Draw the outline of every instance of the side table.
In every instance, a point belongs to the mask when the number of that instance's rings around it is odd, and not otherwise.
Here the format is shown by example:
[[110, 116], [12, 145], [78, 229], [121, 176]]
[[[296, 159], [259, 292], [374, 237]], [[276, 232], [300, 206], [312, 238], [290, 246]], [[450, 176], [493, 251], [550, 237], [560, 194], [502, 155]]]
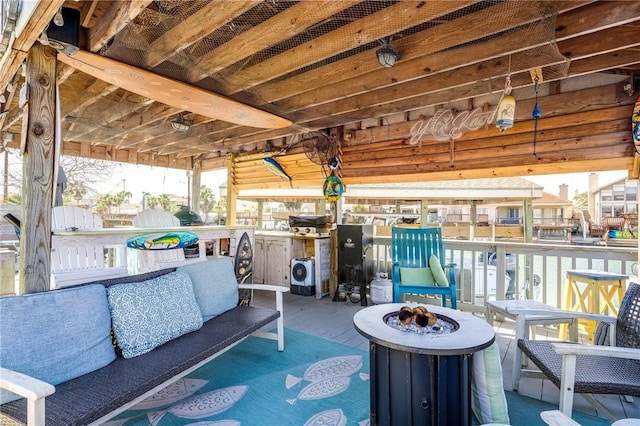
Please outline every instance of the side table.
[[[517, 391], [519, 383], [520, 371], [523, 364], [522, 354], [517, 345], [518, 339], [529, 339], [529, 330], [532, 329], [532, 337], [535, 338], [535, 325], [570, 324], [571, 337], [572, 341], [577, 341], [578, 337], [577, 318], [562, 317], [562, 310], [535, 300], [497, 300], [486, 302], [486, 318], [488, 323], [493, 326], [494, 315], [499, 314], [512, 319], [516, 322], [515, 331], [515, 340], [514, 344], [515, 348], [512, 379], [512, 388]], [[525, 310], [547, 310], [555, 314], [547, 316], [543, 315], [528, 315]]]
[[[563, 308], [571, 311], [592, 313], [596, 314], [616, 316], [618, 312], [618, 307], [614, 302], [615, 298], [618, 305], [624, 296], [628, 275], [590, 270], [566, 270], [566, 293]], [[589, 337], [593, 339], [596, 327], [596, 321], [581, 321], [584, 325]], [[561, 327], [560, 339], [566, 338], [566, 327]]]

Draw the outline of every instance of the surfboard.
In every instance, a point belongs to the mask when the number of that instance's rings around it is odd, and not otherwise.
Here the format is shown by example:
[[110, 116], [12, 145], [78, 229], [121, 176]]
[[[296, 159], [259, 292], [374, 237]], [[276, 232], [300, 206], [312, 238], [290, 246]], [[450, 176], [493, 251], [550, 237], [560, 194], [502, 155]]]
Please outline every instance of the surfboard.
[[[243, 283], [249, 279], [253, 270], [253, 252], [250, 239], [246, 231], [241, 237], [237, 245], [234, 263], [234, 269], [238, 283]], [[243, 289], [239, 289], [239, 306], [248, 306], [251, 301], [251, 290]]]
[[632, 132], [633, 142], [637, 153], [640, 154], [640, 95], [636, 101], [634, 109], [632, 115]]
[[72, 56], [59, 52], [57, 56], [58, 60], [94, 77], [139, 95], [144, 96], [173, 107], [203, 115], [215, 119], [251, 127], [262, 128], [281, 128], [289, 126], [293, 123], [286, 119], [215, 93], [166, 77], [99, 55], [84, 51], [79, 51]]

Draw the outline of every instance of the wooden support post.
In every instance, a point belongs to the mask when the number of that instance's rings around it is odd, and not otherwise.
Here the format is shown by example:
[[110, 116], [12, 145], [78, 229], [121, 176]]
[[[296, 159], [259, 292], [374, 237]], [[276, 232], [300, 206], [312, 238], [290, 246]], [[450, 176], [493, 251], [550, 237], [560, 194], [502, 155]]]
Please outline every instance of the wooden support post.
[[421, 199], [420, 202], [420, 218], [421, 228], [426, 228], [428, 225], [428, 200], [426, 199]]
[[193, 164], [192, 171], [192, 178], [190, 192], [191, 190], [191, 204], [190, 209], [196, 212], [200, 211], [200, 205], [201, 195], [200, 191], [201, 183], [201, 178], [202, 170], [201, 163], [202, 162], [198, 161]]
[[235, 167], [233, 154], [227, 154], [227, 185], [226, 208], [226, 226], [235, 226], [237, 221], [237, 210], [236, 206], [237, 196], [237, 191], [235, 187], [233, 176], [234, 176], [234, 167]]
[[263, 224], [264, 208], [264, 200], [260, 199], [257, 203], [258, 204], [257, 209], [258, 209], [257, 214], [257, 230], [262, 230], [264, 226]]
[[532, 199], [528, 198], [524, 200], [524, 204], [523, 208], [524, 214], [523, 223], [524, 241], [526, 243], [533, 243], [533, 214]]
[[55, 189], [55, 171], [56, 157], [60, 154], [55, 152], [55, 133], [56, 51], [50, 47], [35, 43], [28, 53], [26, 71], [26, 80], [29, 90], [29, 101], [23, 117], [23, 159], [23, 174], [22, 195], [19, 294], [50, 290], [51, 262], [51, 214], [53, 194]]
[[475, 228], [477, 225], [477, 200], [472, 200], [470, 206], [470, 229], [469, 238], [470, 240], [474, 240], [475, 234]]

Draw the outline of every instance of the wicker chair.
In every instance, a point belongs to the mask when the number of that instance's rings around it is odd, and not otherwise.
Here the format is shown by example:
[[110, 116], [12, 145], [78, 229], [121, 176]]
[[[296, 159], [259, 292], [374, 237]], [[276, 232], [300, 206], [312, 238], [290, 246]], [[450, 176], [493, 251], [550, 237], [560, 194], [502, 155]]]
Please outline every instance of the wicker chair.
[[600, 324], [596, 333], [596, 341], [601, 340], [611, 346], [591, 345], [522, 339], [518, 340], [518, 346], [552, 383], [560, 389], [560, 411], [571, 417], [574, 393], [581, 393], [589, 403], [611, 421], [616, 420], [605, 407], [594, 398], [591, 394], [611, 394], [640, 396], [640, 284], [630, 283], [620, 306], [617, 318], [581, 313], [574, 313], [576, 318], [601, 319], [608, 321], [609, 327]]

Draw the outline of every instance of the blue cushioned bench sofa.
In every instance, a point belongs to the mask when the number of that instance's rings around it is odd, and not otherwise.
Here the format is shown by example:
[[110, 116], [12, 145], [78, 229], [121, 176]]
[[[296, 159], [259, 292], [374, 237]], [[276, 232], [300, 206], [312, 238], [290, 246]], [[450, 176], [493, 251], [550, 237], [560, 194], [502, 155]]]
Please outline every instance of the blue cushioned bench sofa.
[[[52, 291], [0, 298], [0, 420], [0, 424], [18, 424], [60, 426], [100, 424], [148, 397], [218, 356], [252, 334], [277, 340], [277, 350], [284, 351], [283, 324], [283, 293], [289, 288], [267, 285], [237, 284], [231, 258], [218, 258], [176, 268], [85, 284]], [[238, 288], [274, 291], [275, 309], [238, 305]], [[266, 332], [260, 329], [276, 320], [276, 333]]]

